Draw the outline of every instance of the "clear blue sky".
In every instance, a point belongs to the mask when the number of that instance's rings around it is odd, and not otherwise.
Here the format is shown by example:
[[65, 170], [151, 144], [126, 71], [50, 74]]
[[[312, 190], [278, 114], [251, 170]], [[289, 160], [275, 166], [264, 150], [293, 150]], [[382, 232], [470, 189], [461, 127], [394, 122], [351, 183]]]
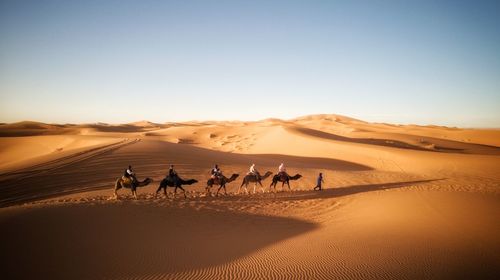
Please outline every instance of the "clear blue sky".
[[146, 119], [157, 122], [188, 120], [256, 120], [269, 117], [288, 118], [315, 113], [337, 113], [372, 121], [488, 127], [500, 127], [500, 1], [190, 1], [186, 0], [174, 1], [0, 1], [0, 123], [27, 120], [62, 123], [108, 122], [121, 123]]

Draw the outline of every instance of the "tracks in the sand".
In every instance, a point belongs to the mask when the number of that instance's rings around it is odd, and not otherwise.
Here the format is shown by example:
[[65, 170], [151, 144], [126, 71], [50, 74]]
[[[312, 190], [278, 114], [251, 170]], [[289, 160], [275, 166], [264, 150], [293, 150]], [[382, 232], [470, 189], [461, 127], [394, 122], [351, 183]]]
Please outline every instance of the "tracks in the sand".
[[128, 139], [123, 139], [121, 141], [106, 145], [97, 147], [59, 158], [49, 161], [38, 164], [13, 171], [0, 174], [0, 184], [7, 180], [12, 179], [16, 180], [25, 178], [39, 174], [45, 172], [50, 171], [70, 165], [79, 162], [83, 161], [90, 158], [108, 153], [121, 148], [125, 146], [133, 144], [142, 140], [136, 139], [132, 140]]
[[43, 198], [53, 194], [59, 190], [52, 188], [50, 184], [44, 183], [53, 178], [53, 173], [62, 172], [79, 164], [113, 152], [124, 147], [140, 142], [140, 139], [123, 139], [123, 140], [110, 144], [96, 147], [82, 151], [56, 159], [6, 173], [0, 174], [0, 185], [1, 189], [0, 196], [0, 207], [8, 206], [13, 204], [32, 201], [38, 198]]

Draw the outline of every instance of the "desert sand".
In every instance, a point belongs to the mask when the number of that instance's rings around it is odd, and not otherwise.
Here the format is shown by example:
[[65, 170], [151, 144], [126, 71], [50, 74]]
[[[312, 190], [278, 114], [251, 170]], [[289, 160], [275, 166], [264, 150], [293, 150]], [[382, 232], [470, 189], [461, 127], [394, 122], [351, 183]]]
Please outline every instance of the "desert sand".
[[[500, 279], [500, 129], [466, 129], [435, 126], [400, 125], [372, 123], [337, 115], [314, 115], [289, 120], [269, 119], [252, 122], [228, 121], [200, 121], [158, 124], [145, 121], [121, 125], [99, 124], [50, 124], [27, 122], [0, 125], [0, 207], [2, 279], [376, 279]], [[238, 194], [240, 183], [253, 162], [262, 174], [269, 170], [275, 174], [283, 161], [290, 175], [301, 174], [302, 178], [290, 182], [291, 190], [278, 184], [276, 193], [269, 191], [270, 177], [263, 181], [264, 193], [252, 184]], [[182, 193], [154, 196], [159, 183], [165, 176], [171, 163], [182, 178], [199, 180], [195, 185], [186, 186], [187, 199]], [[129, 189], [120, 189], [118, 200], [112, 197], [115, 181], [130, 163], [140, 179], [152, 178], [154, 183], [138, 189], [138, 199], [133, 199]], [[227, 195], [215, 196], [216, 186], [208, 196], [205, 189], [211, 167], [218, 163], [225, 175], [239, 174], [237, 180], [227, 185]], [[323, 191], [312, 191], [319, 172], [323, 172], [325, 182]]]

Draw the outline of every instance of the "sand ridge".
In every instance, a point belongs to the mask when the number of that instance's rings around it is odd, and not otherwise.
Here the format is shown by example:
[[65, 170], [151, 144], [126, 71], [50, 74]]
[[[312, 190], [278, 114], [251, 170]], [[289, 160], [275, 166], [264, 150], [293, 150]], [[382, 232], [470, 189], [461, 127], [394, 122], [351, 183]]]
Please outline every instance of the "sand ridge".
[[[4, 274], [9, 279], [49, 278], [54, 279], [235, 279], [498, 279], [500, 263], [499, 221], [500, 207], [500, 131], [370, 123], [338, 115], [313, 115], [289, 120], [269, 119], [253, 122], [222, 122], [208, 121], [158, 124], [145, 121], [121, 125], [102, 124], [63, 125], [28, 122], [0, 125], [0, 207], [1, 239], [0, 257], [4, 260]], [[242, 180], [252, 162], [262, 174], [268, 171], [275, 173], [280, 162], [285, 163], [290, 174], [300, 173], [303, 178], [291, 182], [291, 191], [278, 185], [278, 193], [269, 192], [270, 177], [263, 182], [265, 193], [253, 193], [253, 184], [249, 186], [250, 194], [237, 193]], [[187, 199], [180, 194], [174, 197], [170, 188], [168, 197], [154, 195], [160, 181], [166, 174], [170, 164], [174, 164], [181, 178], [199, 180], [197, 184], [186, 186]], [[118, 200], [112, 197], [114, 183], [128, 165], [132, 165], [140, 179], [151, 177], [154, 183], [138, 189], [138, 199], [134, 201], [128, 189], [120, 190]], [[211, 166], [218, 163], [226, 176], [236, 172], [241, 177], [227, 186], [228, 195], [211, 196], [204, 193]], [[312, 191], [318, 172], [324, 172], [324, 191]]]

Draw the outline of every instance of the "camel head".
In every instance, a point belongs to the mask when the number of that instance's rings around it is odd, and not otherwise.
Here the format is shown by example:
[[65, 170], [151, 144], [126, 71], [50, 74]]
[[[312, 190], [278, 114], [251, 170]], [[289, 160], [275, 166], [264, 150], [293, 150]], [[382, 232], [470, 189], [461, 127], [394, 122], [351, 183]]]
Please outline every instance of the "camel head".
[[227, 181], [227, 182], [231, 182], [235, 180], [239, 175], [240, 174], [232, 174], [231, 176]]
[[150, 178], [148, 177], [144, 179], [142, 183], [145, 185], [147, 185], [153, 182], [154, 181]]
[[267, 171], [262, 177], [262, 179], [264, 179], [272, 175], [273, 173], [271, 171]]
[[198, 182], [198, 180], [194, 179], [190, 179], [184, 182], [183, 183], [187, 185], [189, 185], [194, 184]]

